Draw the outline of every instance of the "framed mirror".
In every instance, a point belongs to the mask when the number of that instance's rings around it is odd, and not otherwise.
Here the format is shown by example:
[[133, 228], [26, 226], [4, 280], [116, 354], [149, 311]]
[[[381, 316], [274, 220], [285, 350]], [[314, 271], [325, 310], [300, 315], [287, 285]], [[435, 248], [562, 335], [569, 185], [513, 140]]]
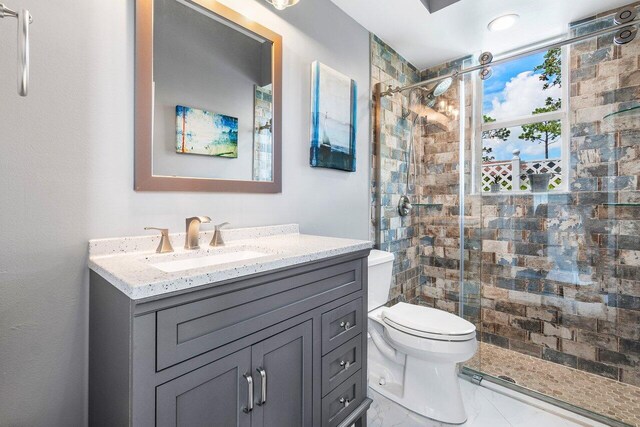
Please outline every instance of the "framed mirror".
[[196, 191], [274, 193], [281, 192], [281, 126], [282, 40], [281, 36], [214, 0], [136, 0], [135, 143], [135, 191]]

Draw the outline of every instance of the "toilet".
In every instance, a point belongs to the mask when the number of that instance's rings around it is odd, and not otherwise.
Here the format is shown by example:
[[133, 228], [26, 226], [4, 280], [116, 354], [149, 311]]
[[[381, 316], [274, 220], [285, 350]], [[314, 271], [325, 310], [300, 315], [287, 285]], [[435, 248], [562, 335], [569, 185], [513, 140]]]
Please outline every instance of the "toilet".
[[391, 307], [386, 307], [391, 283], [394, 254], [373, 249], [368, 259], [368, 276], [369, 280], [368, 303], [368, 384], [373, 390], [412, 411], [436, 421], [453, 424], [462, 424], [467, 420], [457, 374], [457, 364], [469, 360], [477, 351], [476, 329], [473, 324], [453, 314], [433, 308], [404, 303], [399, 303]]

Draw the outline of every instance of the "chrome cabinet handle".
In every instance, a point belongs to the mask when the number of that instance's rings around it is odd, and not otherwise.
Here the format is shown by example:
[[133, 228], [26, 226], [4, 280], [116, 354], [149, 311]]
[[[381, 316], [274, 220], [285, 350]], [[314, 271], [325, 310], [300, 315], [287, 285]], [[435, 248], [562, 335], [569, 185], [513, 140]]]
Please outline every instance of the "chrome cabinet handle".
[[340, 397], [339, 403], [343, 404], [343, 405], [345, 408], [349, 406], [350, 402], [348, 399], [349, 398], [342, 397], [341, 399]]
[[340, 366], [344, 368], [343, 370], [345, 371], [349, 369], [351, 364], [351, 362], [342, 360], [340, 363]]
[[254, 394], [253, 387], [253, 379], [251, 375], [247, 373], [246, 373], [243, 375], [247, 383], [248, 389], [247, 404], [248, 405], [243, 408], [243, 412], [246, 413], [250, 413], [253, 409]]
[[29, 54], [30, 50], [29, 35], [29, 27], [33, 20], [31, 15], [28, 10], [22, 9], [18, 12], [11, 9], [0, 3], [0, 18], [9, 17], [15, 17], [18, 21], [18, 29], [17, 33], [18, 41], [18, 94], [24, 97], [28, 95], [29, 73]]
[[340, 323], [340, 327], [344, 329], [346, 331], [347, 331], [353, 326], [348, 322], [343, 321]]
[[267, 375], [265, 370], [261, 367], [260, 366], [257, 370], [257, 371], [260, 375], [261, 381], [261, 397], [259, 401], [256, 403], [260, 406], [266, 404], [267, 394]]
[[19, 12], [18, 21], [18, 94], [21, 96], [26, 97], [28, 93], [29, 79], [29, 71], [30, 67], [29, 60], [30, 53], [29, 32], [29, 28], [32, 17], [27, 10], [23, 9]]

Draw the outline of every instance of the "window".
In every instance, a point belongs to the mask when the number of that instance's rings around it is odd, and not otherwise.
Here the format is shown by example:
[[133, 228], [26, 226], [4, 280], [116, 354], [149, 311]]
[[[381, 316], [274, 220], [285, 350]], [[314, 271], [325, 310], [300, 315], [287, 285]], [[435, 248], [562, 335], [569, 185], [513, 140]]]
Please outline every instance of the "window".
[[482, 141], [481, 155], [478, 151], [476, 156], [481, 159], [479, 171], [479, 189], [482, 193], [493, 192], [522, 192], [531, 190], [531, 175], [544, 174], [543, 184], [548, 177], [548, 191], [567, 190], [568, 153], [567, 77], [563, 65], [564, 51], [558, 48], [520, 58], [492, 67], [493, 77], [482, 82], [482, 106], [477, 109], [482, 115], [478, 118], [481, 125], [477, 139]]

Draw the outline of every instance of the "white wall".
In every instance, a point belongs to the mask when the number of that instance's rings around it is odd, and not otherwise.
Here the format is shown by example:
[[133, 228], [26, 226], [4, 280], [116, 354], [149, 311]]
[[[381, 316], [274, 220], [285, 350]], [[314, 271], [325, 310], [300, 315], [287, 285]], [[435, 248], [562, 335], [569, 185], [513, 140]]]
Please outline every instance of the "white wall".
[[[224, 0], [238, 11], [284, 35], [283, 193], [278, 195], [170, 193], [137, 193], [133, 191], [133, 0], [9, 0], [10, 8], [29, 7], [35, 19], [32, 29], [32, 84], [29, 98], [18, 98], [15, 85], [15, 21], [6, 19], [0, 21], [0, 425], [49, 426], [78, 426], [86, 423], [88, 294], [86, 259], [87, 240], [91, 238], [144, 234], [143, 226], [169, 226], [174, 232], [183, 229], [185, 216], [204, 215], [239, 226], [299, 222], [303, 232], [367, 239], [368, 235], [368, 140], [369, 114], [368, 105], [369, 61], [367, 32], [327, 0], [302, 0], [299, 5], [279, 14], [262, 0]], [[354, 78], [359, 85], [357, 173], [309, 168], [310, 64], [315, 58]]]

